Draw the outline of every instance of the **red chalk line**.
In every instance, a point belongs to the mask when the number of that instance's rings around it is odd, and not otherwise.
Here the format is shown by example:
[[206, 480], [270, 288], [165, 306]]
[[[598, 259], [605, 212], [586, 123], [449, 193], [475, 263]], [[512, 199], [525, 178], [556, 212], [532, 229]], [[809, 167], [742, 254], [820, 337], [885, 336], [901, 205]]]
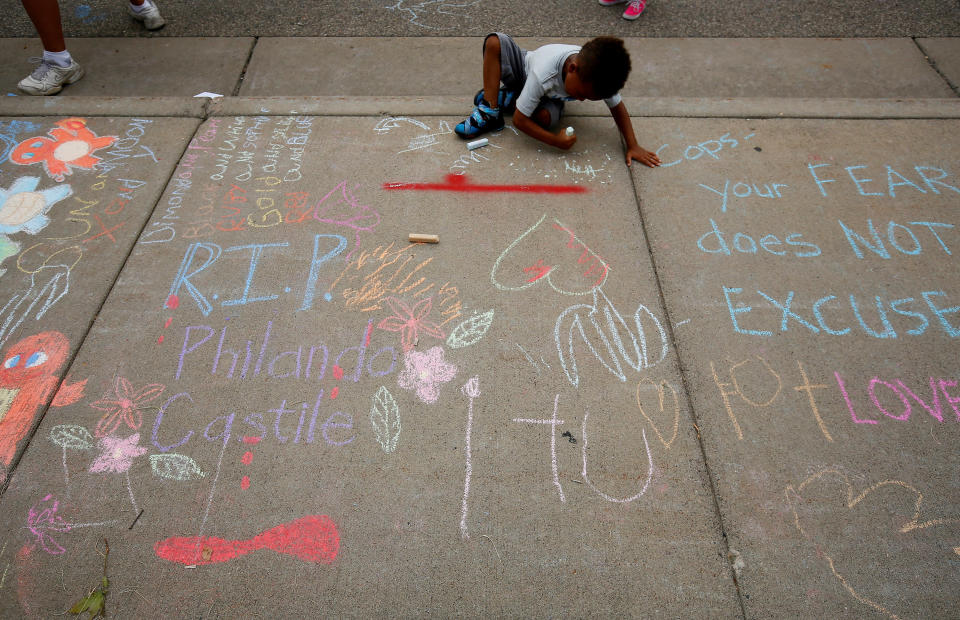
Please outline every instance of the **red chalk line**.
[[447, 174], [445, 178], [446, 183], [385, 183], [381, 186], [386, 190], [444, 191], [471, 193], [530, 193], [553, 194], [573, 194], [584, 193], [588, 191], [585, 187], [577, 185], [516, 184], [512, 185], [485, 185], [469, 183], [466, 175]]

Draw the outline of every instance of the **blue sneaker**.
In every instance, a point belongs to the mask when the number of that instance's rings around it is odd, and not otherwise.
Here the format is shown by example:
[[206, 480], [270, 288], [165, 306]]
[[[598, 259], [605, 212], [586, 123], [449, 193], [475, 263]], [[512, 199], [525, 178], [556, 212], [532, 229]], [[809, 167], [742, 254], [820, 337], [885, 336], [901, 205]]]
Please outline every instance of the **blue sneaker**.
[[[501, 87], [498, 94], [498, 106], [503, 114], [510, 114], [514, 111], [517, 97], [517, 93]], [[484, 89], [480, 89], [476, 94], [474, 100], [474, 105], [478, 106], [483, 100]]]
[[473, 138], [488, 132], [498, 130], [504, 128], [504, 122], [503, 117], [498, 108], [489, 108], [484, 101], [476, 106], [472, 114], [466, 119], [454, 128], [455, 133], [462, 138], [466, 139]]

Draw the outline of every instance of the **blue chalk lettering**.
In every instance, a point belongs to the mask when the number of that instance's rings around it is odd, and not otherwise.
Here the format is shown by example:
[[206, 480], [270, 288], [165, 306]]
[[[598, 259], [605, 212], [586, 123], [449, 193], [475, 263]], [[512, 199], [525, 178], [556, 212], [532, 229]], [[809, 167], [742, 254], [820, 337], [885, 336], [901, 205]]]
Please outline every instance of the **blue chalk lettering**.
[[[894, 188], [898, 186], [909, 186], [913, 187], [925, 195], [926, 191], [896, 171], [891, 166], [887, 165], [888, 189], [889, 195], [892, 197], [896, 197], [895, 189]], [[895, 175], [903, 180], [900, 182], [894, 182], [893, 177]]]
[[960, 305], [947, 308], [938, 308], [934, 303], [931, 298], [935, 296], [947, 296], [943, 291], [927, 291], [921, 293], [930, 308], [937, 317], [947, 334], [953, 338], [960, 337], [960, 327], [955, 327], [946, 320], [946, 315], [953, 314], [960, 312]]
[[929, 323], [928, 319], [924, 314], [908, 310], [904, 310], [897, 307], [900, 303], [910, 303], [914, 301], [913, 297], [895, 300], [889, 303], [891, 309], [895, 312], [901, 315], [911, 317], [915, 317], [921, 319], [921, 325], [917, 327], [907, 330], [907, 333], [911, 335], [920, 335], [924, 333]]
[[874, 181], [871, 179], [862, 179], [855, 176], [853, 170], [862, 169], [868, 167], [864, 165], [856, 165], [854, 166], [849, 166], [845, 168], [851, 178], [854, 182], [860, 195], [865, 196], [883, 196], [883, 193], [877, 192], [865, 192], [862, 186], [863, 183], [868, 183]]
[[912, 225], [923, 226], [927, 227], [937, 240], [942, 248], [946, 253], [948, 255], [952, 255], [949, 249], [934, 229], [934, 227], [941, 227], [950, 229], [955, 228], [953, 224], [935, 222], [915, 221], [908, 223]]
[[834, 335], [841, 336], [847, 334], [851, 331], [849, 327], [847, 327], [841, 330], [834, 330], [827, 326], [820, 311], [820, 306], [833, 299], [837, 299], [837, 297], [833, 295], [829, 295], [818, 300], [813, 304], [812, 311], [821, 329], [827, 333]]
[[[298, 310], [309, 310], [312, 306], [315, 295], [317, 279], [319, 278], [320, 268], [324, 263], [340, 253], [347, 247], [347, 240], [344, 236], [335, 234], [315, 234], [313, 256], [302, 305]], [[321, 239], [335, 239], [339, 242], [335, 249], [329, 251], [322, 256], [318, 257]]]
[[757, 292], [771, 303], [782, 311], [781, 328], [782, 332], [788, 331], [788, 321], [792, 318], [815, 333], [819, 333], [819, 329], [792, 311], [790, 309], [794, 295], [794, 291], [790, 291], [783, 305], [776, 300], [758, 290]]
[[808, 169], [817, 185], [823, 197], [825, 197], [829, 194], [824, 190], [823, 185], [827, 183], [836, 182], [832, 179], [823, 179], [818, 176], [815, 171], [818, 168], [830, 166], [832, 164], [808, 164]]
[[874, 228], [871, 219], [867, 219], [867, 223], [875, 245], [871, 245], [866, 239], [846, 226], [840, 219], [838, 221], [844, 232], [851, 247], [858, 258], [863, 259], [864, 255], [855, 242], [855, 240], [860, 242], [866, 247], [882, 258], [889, 259], [890, 255], [886, 249], [881, 238]]
[[[940, 185], [955, 192], [960, 193], [960, 189], [951, 185], [939, 181], [949, 175], [944, 169], [930, 166], [915, 166], [915, 169], [924, 181], [928, 188], [936, 194], [940, 195], [940, 191], [933, 185]], [[936, 171], [940, 173], [940, 175], [934, 178], [929, 177], [923, 172], [927, 170]]]
[[[178, 271], [170, 288], [169, 295], [178, 295], [181, 286], [185, 286], [193, 299], [197, 304], [204, 317], [210, 314], [212, 306], [192, 282], [190, 278], [212, 265], [219, 257], [222, 249], [217, 244], [198, 242], [190, 245], [187, 249]], [[201, 248], [207, 252], [207, 258], [201, 266], [192, 272], [188, 272], [197, 253]]]
[[273, 300], [279, 298], [276, 294], [267, 296], [250, 298], [249, 294], [252, 284], [253, 278], [259, 259], [262, 254], [264, 249], [270, 247], [285, 247], [289, 245], [286, 241], [282, 243], [254, 244], [230, 247], [224, 251], [228, 252], [251, 249], [250, 265], [242, 295], [239, 299], [223, 301], [222, 306], [245, 305], [252, 302]]
[[884, 331], [879, 333], [870, 328], [863, 319], [856, 302], [854, 295], [850, 295], [849, 298], [855, 316], [866, 333], [874, 337], [883, 339], [890, 338], [897, 338], [896, 332], [888, 320], [885, 312], [883, 308], [883, 303], [879, 296], [875, 296], [875, 302], [879, 316], [884, 327]]
[[[909, 227], [898, 224], [891, 220], [888, 227], [888, 239], [892, 246], [902, 253], [909, 255], [916, 255], [922, 253], [922, 247], [919, 240]], [[896, 239], [895, 229], [897, 228], [905, 230], [912, 239], [915, 247], [912, 251], [907, 251], [900, 246]]]
[[743, 288], [729, 288], [723, 285], [723, 291], [730, 315], [734, 330], [739, 333], [762, 336], [772, 336], [772, 332], [763, 330], [758, 330], [742, 329], [738, 324], [736, 318], [736, 314], [749, 312], [753, 309], [749, 306], [744, 305], [738, 308], [734, 308], [733, 304], [730, 298], [730, 293], [739, 294], [743, 292]]

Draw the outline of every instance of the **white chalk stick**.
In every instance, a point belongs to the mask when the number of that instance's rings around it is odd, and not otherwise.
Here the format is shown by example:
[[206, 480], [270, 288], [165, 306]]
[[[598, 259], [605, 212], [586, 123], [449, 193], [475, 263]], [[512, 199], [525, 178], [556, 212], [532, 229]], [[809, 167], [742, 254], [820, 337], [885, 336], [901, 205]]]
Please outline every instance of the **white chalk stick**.
[[439, 235], [423, 234], [411, 233], [408, 237], [409, 242], [426, 243], [439, 243]]
[[473, 150], [485, 146], [489, 143], [487, 138], [482, 138], [468, 143], [467, 145], [468, 150]]
[[569, 136], [573, 136], [575, 132], [574, 128], [570, 126], [568, 126], [565, 131], [566, 135]]

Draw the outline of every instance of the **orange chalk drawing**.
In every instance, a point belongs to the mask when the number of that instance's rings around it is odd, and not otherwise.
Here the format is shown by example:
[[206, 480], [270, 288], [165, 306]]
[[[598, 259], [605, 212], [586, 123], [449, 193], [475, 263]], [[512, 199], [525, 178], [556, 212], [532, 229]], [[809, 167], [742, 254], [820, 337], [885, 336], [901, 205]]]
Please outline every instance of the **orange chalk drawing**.
[[[882, 491], [890, 492], [873, 500], [884, 513], [893, 513], [896, 506], [912, 503], [912, 515], [896, 526], [896, 532], [901, 535], [908, 534], [933, 527], [960, 524], [960, 517], [925, 518], [920, 515], [927, 510], [922, 492], [905, 482], [898, 480], [884, 480], [874, 484], [858, 494], [846, 474], [836, 469], [825, 469], [808, 477], [796, 487], [788, 485], [784, 491], [798, 531], [817, 546], [817, 555], [826, 560], [834, 576], [846, 591], [859, 602], [896, 620], [899, 616], [879, 602], [862, 593], [863, 586], [851, 583], [851, 579], [839, 571], [835, 554], [825, 532], [816, 531], [814, 520], [815, 515], [821, 518], [829, 514], [831, 505], [840, 511], [850, 511], [850, 515], [840, 515], [853, 523], [873, 523], [877, 520], [863, 513], [853, 513], [854, 509], [870, 510], [865, 501], [873, 495]], [[841, 492], [837, 498], [837, 488]]]
[[70, 347], [66, 337], [58, 331], [47, 331], [25, 338], [9, 347], [3, 356], [0, 365], [0, 482], [4, 481], [16, 454], [18, 446], [31, 430], [38, 414], [48, 402], [55, 406], [69, 405], [81, 398], [86, 381], [64, 385], [54, 398], [54, 391], [60, 381], [57, 372], [67, 359]]
[[42, 163], [47, 174], [55, 180], [62, 182], [65, 175], [71, 175], [73, 168], [91, 169], [102, 160], [92, 154], [96, 151], [111, 145], [117, 140], [117, 136], [98, 136], [88, 129], [84, 119], [70, 118], [55, 123], [56, 127], [48, 132], [49, 138], [41, 136], [30, 138], [21, 142], [10, 155], [10, 160], [14, 163], [22, 165], [30, 165]]

